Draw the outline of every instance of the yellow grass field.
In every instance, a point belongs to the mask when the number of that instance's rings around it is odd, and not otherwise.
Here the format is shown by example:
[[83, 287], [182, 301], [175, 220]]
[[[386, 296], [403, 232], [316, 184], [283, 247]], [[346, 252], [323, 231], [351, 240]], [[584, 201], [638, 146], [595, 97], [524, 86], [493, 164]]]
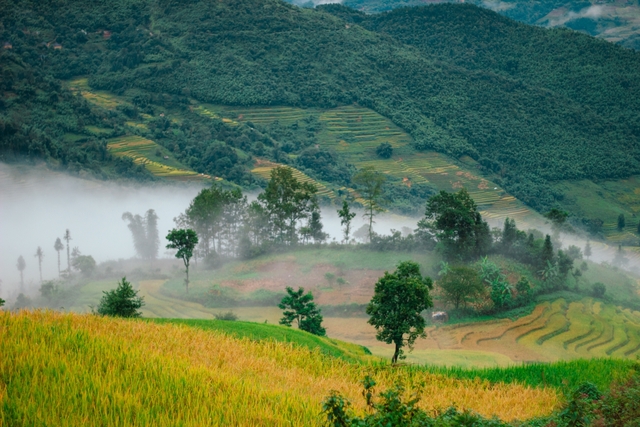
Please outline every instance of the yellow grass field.
[[415, 392], [417, 384], [424, 383], [422, 405], [427, 409], [445, 408], [451, 405], [472, 410], [486, 416], [497, 416], [504, 420], [527, 419], [548, 414], [558, 407], [561, 399], [554, 389], [454, 379], [400, 367], [393, 368], [377, 362], [350, 363], [285, 343], [236, 339], [221, 333], [174, 325], [161, 325], [141, 321], [119, 320], [88, 315], [22, 311], [16, 314], [0, 311], [0, 322], [0, 425], [13, 425], [18, 419], [24, 425], [88, 426], [101, 425], [161, 426], [166, 425], [259, 425], [263, 426], [318, 425], [321, 421], [321, 401], [334, 389], [353, 401], [356, 411], [363, 411], [360, 382], [367, 373], [377, 381], [379, 391], [400, 383]]

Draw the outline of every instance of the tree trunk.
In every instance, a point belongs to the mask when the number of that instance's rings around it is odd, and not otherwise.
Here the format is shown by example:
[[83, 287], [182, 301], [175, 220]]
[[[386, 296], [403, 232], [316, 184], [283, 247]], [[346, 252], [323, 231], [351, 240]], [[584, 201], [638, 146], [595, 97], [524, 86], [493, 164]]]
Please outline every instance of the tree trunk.
[[60, 267], [60, 254], [58, 249], [57, 253], [58, 257], [58, 267], [59, 277], [61, 276]]
[[69, 242], [67, 239], [67, 255], [68, 267], [67, 272], [69, 276], [71, 275], [70, 264], [70, 257], [69, 246]]
[[189, 263], [185, 263], [186, 269], [186, 279], [185, 283], [186, 287], [186, 292], [188, 295], [189, 289]]
[[401, 347], [400, 343], [396, 342], [395, 345], [395, 350], [394, 354], [392, 358], [392, 364], [398, 363], [397, 362]]
[[39, 268], [40, 282], [42, 283], [43, 279], [42, 281], [42, 272], [41, 261], [43, 260], [39, 259]]
[[23, 270], [20, 270], [20, 274], [21, 288], [21, 292], [24, 292], [24, 288], [23, 275]]

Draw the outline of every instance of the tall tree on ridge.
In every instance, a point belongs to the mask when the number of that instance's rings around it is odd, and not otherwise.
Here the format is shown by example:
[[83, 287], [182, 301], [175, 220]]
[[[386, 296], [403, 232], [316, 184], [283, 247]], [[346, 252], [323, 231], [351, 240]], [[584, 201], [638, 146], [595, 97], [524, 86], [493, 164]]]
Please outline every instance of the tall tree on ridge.
[[381, 205], [382, 187], [387, 178], [384, 175], [376, 171], [371, 165], [360, 170], [353, 178], [353, 182], [358, 185], [365, 201], [364, 205], [365, 211], [363, 217], [368, 218], [369, 226], [369, 241], [371, 241], [373, 236], [373, 228], [374, 218], [378, 213], [385, 212]]
[[44, 254], [40, 246], [38, 246], [37, 250], [34, 256], [38, 259], [39, 271], [40, 279], [41, 284], [43, 280], [42, 277], [42, 260], [44, 256]]
[[20, 255], [17, 261], [17, 262], [16, 266], [20, 273], [21, 292], [24, 292], [23, 272], [26, 267], [26, 264], [24, 259], [22, 255]]
[[168, 249], [177, 249], [176, 258], [182, 259], [186, 269], [186, 277], [185, 284], [187, 294], [189, 289], [189, 264], [195, 248], [198, 243], [198, 238], [196, 232], [190, 229], [171, 229], [166, 237], [169, 243], [166, 247]]
[[60, 265], [60, 251], [64, 249], [64, 246], [61, 241], [60, 238], [57, 238], [54, 244], [54, 249], [56, 250], [58, 258], [58, 268], [59, 278], [61, 274]]
[[69, 229], [66, 229], [63, 239], [67, 242], [66, 248], [67, 250], [67, 260], [68, 264], [67, 271], [68, 275], [71, 275], [70, 251], [70, 243], [69, 245], [70, 240], [72, 240]]
[[349, 242], [349, 237], [351, 229], [351, 223], [352, 219], [356, 216], [356, 213], [350, 211], [349, 206], [346, 200], [343, 203], [342, 209], [338, 210], [337, 212], [341, 220], [341, 224], [344, 228], [344, 242], [347, 243]]

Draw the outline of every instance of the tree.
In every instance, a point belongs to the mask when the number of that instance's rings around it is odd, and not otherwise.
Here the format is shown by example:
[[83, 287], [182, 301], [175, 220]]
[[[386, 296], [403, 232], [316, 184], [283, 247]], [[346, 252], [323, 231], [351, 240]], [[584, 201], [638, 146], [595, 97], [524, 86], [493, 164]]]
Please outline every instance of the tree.
[[59, 278], [61, 274], [60, 265], [60, 251], [64, 249], [64, 246], [61, 241], [60, 238], [57, 238], [54, 244], [54, 249], [56, 250], [58, 258], [58, 266]]
[[592, 249], [589, 241], [587, 240], [584, 250], [584, 255], [587, 259], [588, 260], [592, 254]]
[[277, 242], [292, 245], [296, 244], [298, 240], [297, 228], [298, 222], [307, 218], [317, 209], [317, 201], [316, 197], [317, 189], [313, 184], [306, 182], [299, 182], [293, 175], [292, 169], [287, 167], [272, 168], [270, 180], [264, 192], [259, 195], [258, 199], [268, 213], [275, 233], [274, 238]]
[[389, 159], [392, 155], [393, 153], [393, 149], [391, 145], [387, 142], [382, 142], [376, 149], [376, 154], [380, 157], [385, 159]]
[[349, 242], [349, 237], [351, 229], [351, 223], [352, 219], [356, 216], [356, 213], [350, 211], [349, 206], [346, 200], [343, 202], [342, 209], [338, 210], [337, 212], [341, 220], [341, 224], [344, 228], [344, 242], [347, 243]]
[[422, 277], [419, 265], [411, 261], [400, 262], [393, 273], [385, 272], [383, 277], [379, 278], [375, 286], [374, 296], [366, 308], [366, 313], [371, 316], [368, 322], [377, 329], [376, 339], [395, 346], [392, 363], [396, 363], [399, 358], [404, 358], [402, 349], [406, 344], [411, 350], [417, 338], [424, 338], [426, 335], [424, 331], [425, 321], [421, 314], [425, 310], [433, 306], [429, 293], [433, 283], [429, 277]]
[[553, 228], [560, 229], [564, 225], [569, 214], [567, 212], [560, 210], [556, 208], [552, 208], [549, 212], [547, 212], [544, 216], [551, 221]]
[[507, 218], [505, 220], [501, 238], [502, 249], [507, 252], [514, 244], [518, 237], [518, 230], [516, 226], [515, 220]]
[[175, 257], [183, 260], [186, 270], [186, 277], [185, 281], [186, 291], [188, 294], [189, 286], [189, 265], [194, 249], [198, 242], [198, 237], [195, 231], [188, 229], [171, 229], [166, 237], [166, 238], [170, 243], [165, 247], [168, 249], [177, 249]]
[[449, 268], [447, 273], [442, 276], [437, 282], [438, 286], [442, 289], [445, 302], [453, 304], [456, 309], [459, 309], [460, 305], [466, 306], [468, 302], [473, 302], [484, 291], [484, 287], [475, 270], [471, 268], [462, 266], [458, 266]]
[[139, 215], [133, 215], [129, 212], [122, 213], [122, 219], [128, 221], [128, 227], [131, 231], [134, 242], [134, 247], [138, 256], [144, 259], [153, 259], [157, 258], [159, 244], [159, 240], [157, 224], [158, 217], [153, 209], [149, 209], [145, 214], [144, 218]]
[[382, 187], [386, 180], [385, 176], [375, 170], [371, 165], [360, 170], [352, 179], [353, 183], [357, 185], [365, 202], [364, 204], [365, 212], [363, 217], [368, 218], [369, 226], [369, 241], [371, 241], [373, 234], [373, 229], [374, 217], [379, 213], [384, 211], [381, 205]]
[[488, 251], [491, 241], [491, 237], [488, 224], [482, 218], [475, 203], [464, 188], [456, 193], [450, 193], [442, 191], [428, 200], [424, 221], [433, 229], [438, 240], [443, 246], [444, 255], [448, 259], [466, 259], [476, 256], [484, 255]]
[[141, 316], [141, 312], [137, 311], [144, 305], [143, 297], [138, 297], [138, 290], [136, 292], [124, 276], [116, 289], [109, 291], [103, 291], [103, 295], [96, 310], [97, 314], [109, 316], [131, 318], [136, 318]]
[[323, 318], [320, 311], [313, 301], [313, 296], [310, 292], [304, 295], [304, 288], [300, 287], [296, 292], [290, 287], [286, 287], [287, 294], [277, 306], [283, 310], [283, 316], [279, 322], [281, 325], [290, 326], [295, 321], [299, 329], [321, 336], [325, 336], [326, 332], [322, 325]]
[[543, 245], [542, 250], [540, 257], [540, 262], [543, 267], [546, 267], [547, 263], [554, 263], [554, 255], [553, 246], [550, 235], [546, 235]]
[[328, 238], [328, 234], [323, 232], [323, 225], [321, 219], [320, 211], [316, 208], [311, 214], [308, 225], [310, 238], [314, 238], [313, 239], [315, 243], [319, 243], [323, 242]]
[[1, 298], [0, 299], [0, 307], [5, 306], [3, 305], [7, 302]]
[[42, 260], [44, 256], [43, 252], [40, 246], [39, 245], [34, 256], [38, 259], [39, 271], [40, 279], [41, 284], [43, 280], [42, 277]]
[[92, 256], [88, 255], [83, 255], [79, 254], [75, 257], [73, 257], [72, 263], [72, 267], [77, 270], [81, 272], [83, 275], [88, 277], [92, 275], [95, 270], [96, 266], [96, 262]]
[[617, 220], [617, 227], [619, 231], [621, 231], [625, 228], [626, 224], [626, 222], [624, 214], [620, 213]]
[[594, 297], [599, 298], [603, 298], [606, 292], [606, 287], [603, 283], [599, 282], [597, 282], [593, 284], [592, 289], [592, 293]]
[[68, 263], [67, 272], [69, 276], [71, 273], [70, 251], [70, 243], [69, 245], [70, 240], [72, 240], [69, 229], [66, 229], [63, 239], [67, 242], [66, 248], [67, 250], [67, 259]]
[[17, 262], [16, 266], [20, 273], [20, 277], [21, 289], [22, 291], [24, 287], [23, 275], [23, 272], [26, 267], [26, 264], [24, 259], [22, 255], [20, 255], [17, 261]]

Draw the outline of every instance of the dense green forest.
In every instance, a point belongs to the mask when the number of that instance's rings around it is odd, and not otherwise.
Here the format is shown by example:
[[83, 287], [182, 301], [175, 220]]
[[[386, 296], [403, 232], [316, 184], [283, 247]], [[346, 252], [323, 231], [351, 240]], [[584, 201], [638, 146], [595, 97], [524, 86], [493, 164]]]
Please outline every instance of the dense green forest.
[[[508, 18], [528, 24], [552, 27], [562, 26], [618, 43], [629, 48], [640, 49], [640, 34], [638, 30], [638, 0], [630, 0], [611, 2], [576, 0], [572, 1], [564, 0], [548, 0], [534, 1], [512, 0], [469, 0], [465, 2], [493, 10]], [[376, 13], [389, 11], [397, 8], [423, 6], [427, 3], [458, 3], [458, 0], [433, 1], [428, 2], [424, 0], [346, 0], [341, 3], [348, 7], [367, 13]], [[293, 0], [292, 3], [312, 7], [314, 3]]]
[[[127, 118], [142, 113], [158, 113], [157, 105], [189, 113], [190, 100], [227, 105], [283, 105], [325, 108], [356, 103], [386, 116], [412, 135], [417, 149], [434, 149], [457, 158], [466, 154], [479, 162], [490, 177], [535, 209], [549, 209], [561, 195], [548, 184], [561, 179], [599, 179], [624, 177], [640, 172], [640, 54], [569, 30], [548, 30], [517, 23], [488, 10], [465, 4], [443, 4], [368, 16], [336, 4], [308, 10], [276, 0], [248, 0], [175, 2], [167, 0], [71, 1], [12, 1], [0, 4], [0, 41], [12, 45], [1, 52], [2, 84], [0, 156], [6, 161], [21, 155], [47, 159], [54, 164], [86, 164], [85, 169], [97, 169], [106, 162], [124, 162], [110, 157], [104, 150], [104, 135], [86, 130], [97, 126], [112, 137], [127, 132], [122, 125]], [[190, 116], [178, 123], [157, 118], [150, 128], [151, 136], [193, 169], [221, 176], [243, 185], [263, 185], [246, 171], [254, 155], [300, 166], [331, 182], [348, 184], [355, 169], [313, 143], [317, 125], [311, 121], [292, 128], [262, 128], [248, 124], [233, 128], [219, 121], [200, 122]], [[59, 80], [88, 75], [90, 87], [133, 97], [135, 108], [107, 112], [91, 107], [62, 88]], [[72, 143], [61, 136], [72, 131], [88, 137]], [[134, 165], [120, 166], [120, 174], [133, 174]]]

